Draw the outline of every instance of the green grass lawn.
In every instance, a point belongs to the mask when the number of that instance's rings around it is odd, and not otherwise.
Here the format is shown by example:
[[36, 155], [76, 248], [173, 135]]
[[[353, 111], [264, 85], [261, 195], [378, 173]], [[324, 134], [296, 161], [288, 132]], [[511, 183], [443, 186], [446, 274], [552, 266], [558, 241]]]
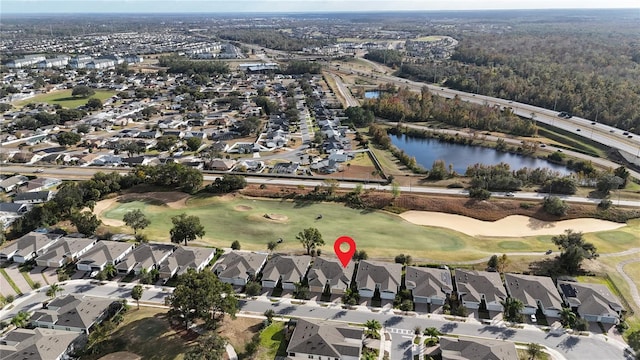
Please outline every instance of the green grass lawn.
[[260, 342], [261, 352], [258, 358], [268, 360], [273, 359], [277, 356], [286, 356], [286, 349], [287, 343], [285, 340], [284, 327], [284, 323], [282, 322], [275, 321], [260, 333]]
[[72, 96], [72, 89], [68, 89], [66, 90], [55, 91], [50, 93], [38, 95], [32, 98], [18, 102], [14, 105], [19, 106], [23, 106], [32, 103], [47, 103], [53, 105], [57, 104], [65, 108], [76, 108], [85, 105], [90, 98], [97, 98], [103, 101], [108, 98], [114, 95], [116, 91], [111, 91], [97, 90], [93, 96], [86, 98], [76, 98]]
[[[134, 201], [116, 204], [101, 214], [108, 219], [121, 220], [125, 213], [134, 209], [141, 209], [151, 221], [151, 225], [141, 232], [154, 241], [169, 241], [169, 231], [172, 226], [171, 217], [183, 212], [200, 217], [207, 233], [202, 240], [197, 240], [198, 244], [228, 247], [235, 239], [241, 243], [242, 249], [253, 250], [265, 250], [268, 242], [281, 238], [285, 239], [277, 250], [288, 251], [303, 251], [302, 246], [294, 237], [305, 228], [314, 227], [319, 229], [326, 243], [322, 250], [331, 254], [333, 241], [344, 234], [353, 237], [359, 249], [366, 251], [370, 257], [381, 259], [391, 259], [398, 254], [408, 252], [417, 260], [451, 262], [478, 259], [495, 253], [533, 251], [543, 252], [551, 248], [551, 236], [542, 236], [522, 238], [476, 238], [448, 229], [414, 225], [393, 214], [377, 211], [354, 210], [341, 204], [301, 202], [244, 198], [196, 197], [189, 200], [185, 209], [174, 209], [151, 202]], [[640, 236], [628, 236], [640, 228], [640, 221], [633, 221], [633, 226], [614, 231], [612, 235], [601, 233], [587, 234], [588, 240], [593, 242], [601, 252], [619, 251], [640, 245]], [[264, 214], [278, 214], [286, 216], [288, 220], [279, 222], [265, 218]], [[131, 232], [127, 227], [109, 230]], [[323, 214], [322, 220], [315, 220], [318, 214]], [[238, 211], [242, 206], [247, 211]]]

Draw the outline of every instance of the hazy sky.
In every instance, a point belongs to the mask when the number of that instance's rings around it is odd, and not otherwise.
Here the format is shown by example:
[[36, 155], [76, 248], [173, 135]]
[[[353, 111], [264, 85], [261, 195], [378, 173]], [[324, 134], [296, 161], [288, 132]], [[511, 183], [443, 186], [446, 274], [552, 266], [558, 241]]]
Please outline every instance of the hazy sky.
[[260, 0], [132, 0], [0, 0], [0, 12], [9, 13], [25, 13], [112, 12], [208, 12], [212, 13], [221, 12], [312, 12], [418, 10], [465, 10], [488, 9], [536, 9], [559, 8], [631, 8], [638, 9], [640, 5], [640, 0], [530, 0], [526, 1], [510, 0], [355, 0]]

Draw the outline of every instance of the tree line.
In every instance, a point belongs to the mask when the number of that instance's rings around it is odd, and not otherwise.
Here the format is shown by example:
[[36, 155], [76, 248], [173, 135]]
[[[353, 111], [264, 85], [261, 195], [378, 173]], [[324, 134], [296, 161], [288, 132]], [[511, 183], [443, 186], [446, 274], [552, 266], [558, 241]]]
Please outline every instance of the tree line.
[[188, 76], [197, 74], [209, 76], [220, 74], [225, 74], [229, 72], [229, 68], [227, 62], [200, 60], [191, 60], [176, 56], [163, 56], [159, 58], [159, 66], [166, 67], [168, 68], [167, 73], [178, 74], [182, 73]]

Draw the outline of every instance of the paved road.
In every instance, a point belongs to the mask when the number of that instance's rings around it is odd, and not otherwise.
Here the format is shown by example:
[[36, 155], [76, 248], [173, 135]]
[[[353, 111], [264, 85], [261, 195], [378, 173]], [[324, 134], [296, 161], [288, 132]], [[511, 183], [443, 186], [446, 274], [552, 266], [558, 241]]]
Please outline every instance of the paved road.
[[[407, 87], [418, 92], [423, 87], [427, 87], [432, 93], [449, 98], [457, 96], [464, 101], [480, 104], [496, 105], [502, 107], [511, 107], [515, 114], [527, 118], [533, 116], [534, 120], [569, 131], [579, 136], [591, 139], [607, 146], [624, 151], [635, 157], [635, 162], [640, 164], [640, 136], [634, 136], [630, 138], [623, 134], [623, 130], [598, 123], [592, 126], [593, 120], [576, 117], [565, 119], [557, 117], [558, 111], [546, 109], [506, 99], [502, 99], [454, 90], [435, 85], [417, 82], [389, 75], [377, 73], [373, 75], [379, 80], [393, 83], [398, 86]], [[340, 65], [340, 70], [343, 71], [353, 64], [346, 63]], [[366, 76], [372, 74], [353, 69], [355, 73]]]
[[[108, 172], [113, 171], [123, 173], [128, 173], [131, 169], [121, 168], [91, 168], [69, 167], [46, 167], [40, 176], [50, 176], [65, 180], [80, 179], [87, 179], [97, 172]], [[286, 185], [296, 186], [301, 185], [312, 187], [319, 185], [323, 185], [324, 179], [312, 180], [283, 178], [251, 177], [249, 176], [245, 179], [250, 183], [263, 184]], [[459, 189], [453, 189], [437, 187], [428, 187], [413, 185], [400, 187], [400, 191], [410, 193], [436, 194], [468, 196], [468, 191]], [[513, 198], [518, 199], [541, 201], [549, 194], [545, 193], [524, 192], [515, 192]], [[585, 203], [598, 204], [602, 199], [553, 194], [568, 202]], [[33, 173], [34, 168], [27, 166], [11, 166], [2, 166], [1, 171], [7, 173], [22, 173], [26, 174]], [[612, 204], [620, 206], [640, 207], [640, 201], [636, 200], [620, 200], [614, 199]], [[387, 191], [392, 191], [391, 186], [387, 186], [378, 184], [364, 184], [363, 189], [375, 189]], [[338, 187], [346, 189], [353, 189], [360, 184], [352, 182], [339, 182]], [[212, 181], [222, 176], [204, 173], [204, 179], [207, 181]], [[508, 197], [505, 192], [492, 192], [492, 196], [505, 198]]]
[[347, 87], [342, 81], [341, 78], [333, 73], [329, 73], [329, 74], [334, 80], [337, 86], [338, 90], [338, 91], [343, 98], [344, 98], [346, 103], [346, 107], [358, 106], [360, 105], [358, 100], [354, 98], [350, 91]]
[[[363, 323], [373, 318], [381, 322], [385, 328], [404, 329], [405, 334], [418, 326], [422, 328], [435, 327], [444, 333], [523, 342], [537, 342], [557, 351], [569, 360], [598, 359], [624, 359], [623, 350], [627, 345], [612, 339], [606, 339], [603, 335], [573, 336], [566, 334], [554, 336], [528, 324], [521, 328], [515, 329], [492, 325], [484, 325], [476, 321], [452, 322], [439, 315], [401, 316], [390, 311], [382, 312], [372, 312], [365, 309], [359, 310], [346, 310], [334, 307], [321, 307], [314, 303], [306, 305], [294, 305], [284, 300], [275, 304], [264, 297], [259, 300], [240, 300], [241, 311], [246, 313], [261, 314], [268, 309], [273, 309], [278, 315], [359, 323]], [[136, 284], [108, 282], [101, 283], [89, 280], [71, 280], [61, 284], [63, 294], [72, 293], [133, 301], [130, 297], [132, 287]], [[45, 295], [47, 287], [43, 288], [15, 300], [13, 308], [0, 311], [0, 320], [8, 320], [21, 310], [33, 311], [49, 298]], [[172, 292], [172, 288], [153, 286], [145, 286], [141, 301], [161, 305], [166, 297]], [[406, 359], [407, 346], [412, 344], [400, 334], [392, 334], [392, 359]]]

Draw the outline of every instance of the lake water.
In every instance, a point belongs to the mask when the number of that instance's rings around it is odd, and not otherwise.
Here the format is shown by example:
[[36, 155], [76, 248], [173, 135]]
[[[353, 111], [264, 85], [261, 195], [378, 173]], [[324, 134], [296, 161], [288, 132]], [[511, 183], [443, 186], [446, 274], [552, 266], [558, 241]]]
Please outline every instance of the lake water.
[[452, 164], [455, 171], [460, 174], [464, 174], [468, 166], [478, 163], [489, 165], [495, 165], [501, 162], [509, 164], [512, 170], [517, 170], [525, 167], [530, 168], [548, 168], [566, 174], [570, 172], [566, 167], [549, 162], [541, 159], [498, 151], [487, 147], [456, 144], [444, 142], [437, 139], [409, 137], [402, 135], [397, 135], [389, 134], [391, 140], [394, 145], [416, 159], [417, 163], [427, 169], [431, 168], [434, 161], [439, 160], [445, 161], [446, 165]]

